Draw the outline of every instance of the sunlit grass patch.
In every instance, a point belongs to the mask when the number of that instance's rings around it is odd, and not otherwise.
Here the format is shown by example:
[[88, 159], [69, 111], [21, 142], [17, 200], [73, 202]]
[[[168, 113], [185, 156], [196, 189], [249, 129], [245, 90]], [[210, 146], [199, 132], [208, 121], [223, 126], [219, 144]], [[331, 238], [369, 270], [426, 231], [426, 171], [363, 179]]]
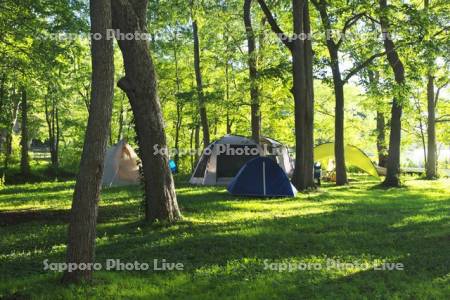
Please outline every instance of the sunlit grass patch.
[[[0, 265], [0, 296], [13, 296], [27, 298], [156, 298], [160, 299], [189, 298], [272, 299], [304, 297], [310, 299], [337, 298], [422, 298], [445, 299], [449, 293], [450, 231], [448, 212], [450, 208], [449, 180], [430, 181], [408, 180], [404, 188], [387, 190], [375, 188], [376, 180], [362, 180], [345, 187], [335, 187], [327, 183], [316, 191], [289, 199], [238, 198], [229, 195], [223, 187], [193, 187], [183, 184], [177, 191], [179, 203], [183, 210], [184, 219], [173, 226], [146, 224], [142, 222], [141, 198], [142, 192], [139, 187], [108, 188], [103, 190], [100, 203], [97, 241], [97, 261], [103, 262], [110, 258], [131, 261], [152, 262], [154, 258], [183, 263], [184, 271], [103, 271], [96, 272], [93, 285], [62, 287], [58, 282], [60, 274], [43, 270], [43, 259], [63, 263], [67, 236], [67, 223], [74, 182], [8, 186], [0, 192]], [[286, 271], [265, 269], [266, 262], [298, 264], [319, 264], [325, 267], [329, 259], [347, 263], [358, 262], [369, 267], [328, 268]], [[373, 269], [385, 263], [403, 263], [405, 271], [382, 271]]]

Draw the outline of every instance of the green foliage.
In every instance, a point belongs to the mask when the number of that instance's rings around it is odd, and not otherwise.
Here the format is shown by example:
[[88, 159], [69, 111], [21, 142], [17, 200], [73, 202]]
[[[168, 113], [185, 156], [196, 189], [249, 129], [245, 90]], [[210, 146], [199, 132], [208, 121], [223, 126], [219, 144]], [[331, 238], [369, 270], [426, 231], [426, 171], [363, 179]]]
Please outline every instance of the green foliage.
[[[159, 80], [159, 93], [166, 125], [166, 135], [170, 147], [174, 147], [178, 130], [178, 148], [188, 150], [195, 147], [195, 129], [199, 121], [194, 71], [191, 21], [193, 15], [198, 20], [204, 90], [212, 141], [226, 134], [228, 126], [233, 134], [250, 135], [250, 99], [245, 32], [242, 13], [242, 1], [177, 1], [159, 0], [149, 2], [148, 29], [152, 36], [150, 44]], [[0, 79], [4, 89], [0, 107], [0, 131], [10, 130], [18, 111], [19, 87], [25, 84], [29, 95], [30, 109], [29, 116], [30, 138], [45, 141], [50, 138], [45, 111], [46, 103], [53, 101], [59, 111], [60, 143], [60, 167], [75, 171], [78, 167], [88, 115], [91, 75], [89, 41], [85, 39], [57, 40], [49, 38], [49, 34], [88, 33], [87, 1], [7, 0], [0, 5], [0, 29], [3, 34], [0, 40]], [[445, 29], [448, 24], [448, 1], [436, 0], [425, 10], [422, 2], [389, 1], [388, 14], [398, 50], [406, 69], [407, 86], [398, 87], [385, 57], [381, 56], [353, 76], [345, 87], [345, 135], [347, 142], [357, 145], [371, 154], [376, 154], [374, 130], [376, 111], [384, 112], [389, 127], [390, 104], [394, 96], [402, 100], [404, 106], [402, 148], [421, 148], [420, 121], [426, 129], [426, 77], [431, 71], [436, 79], [436, 88], [448, 82], [450, 44]], [[294, 113], [290, 53], [272, 32], [257, 2], [253, 1], [251, 16], [256, 40], [256, 54], [261, 101], [262, 133], [294, 147]], [[353, 26], [348, 27], [340, 48], [341, 71], [344, 77], [354, 68], [376, 53], [383, 51], [377, 19], [381, 16], [376, 6], [367, 1], [327, 1], [331, 28], [337, 32], [343, 30], [347, 21], [359, 14], [364, 13]], [[334, 136], [334, 92], [331, 87], [328, 52], [325, 46], [324, 29], [318, 12], [311, 3], [311, 17], [313, 34], [315, 89], [315, 144], [332, 141]], [[124, 137], [136, 147], [132, 113], [128, 100], [122, 91], [116, 87], [111, 127], [110, 145]], [[443, 86], [437, 106], [437, 134], [439, 145], [444, 148], [450, 144], [449, 129], [449, 86]], [[290, 35], [292, 10], [290, 1], [267, 1], [282, 30]], [[183, 155], [179, 161], [181, 173], [190, 173], [193, 156]], [[116, 48], [116, 79], [123, 77], [124, 71], [120, 51]], [[377, 73], [377, 80], [370, 82], [369, 72]], [[18, 145], [13, 145], [14, 156], [19, 152]]]

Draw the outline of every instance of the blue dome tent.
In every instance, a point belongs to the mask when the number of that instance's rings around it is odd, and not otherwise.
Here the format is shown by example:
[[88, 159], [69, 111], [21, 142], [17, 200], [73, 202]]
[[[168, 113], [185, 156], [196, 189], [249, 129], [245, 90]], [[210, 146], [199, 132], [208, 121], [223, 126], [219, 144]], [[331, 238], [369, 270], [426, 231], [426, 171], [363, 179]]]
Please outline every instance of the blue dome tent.
[[230, 183], [227, 189], [232, 195], [241, 196], [268, 197], [292, 197], [296, 195], [297, 191], [290, 181], [286, 174], [274, 160], [266, 157], [257, 157], [247, 162], [239, 171], [235, 178]]

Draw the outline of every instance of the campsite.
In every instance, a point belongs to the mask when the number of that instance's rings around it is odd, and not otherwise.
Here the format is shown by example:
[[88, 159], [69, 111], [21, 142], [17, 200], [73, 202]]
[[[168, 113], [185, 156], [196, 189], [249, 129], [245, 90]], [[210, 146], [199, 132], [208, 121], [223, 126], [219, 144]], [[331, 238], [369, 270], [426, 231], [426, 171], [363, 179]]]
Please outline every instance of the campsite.
[[450, 299], [450, 2], [446, 0], [399, 1], [257, 0], [198, 1], [152, 0], [2, 0], [0, 10], [0, 299], [397, 299]]

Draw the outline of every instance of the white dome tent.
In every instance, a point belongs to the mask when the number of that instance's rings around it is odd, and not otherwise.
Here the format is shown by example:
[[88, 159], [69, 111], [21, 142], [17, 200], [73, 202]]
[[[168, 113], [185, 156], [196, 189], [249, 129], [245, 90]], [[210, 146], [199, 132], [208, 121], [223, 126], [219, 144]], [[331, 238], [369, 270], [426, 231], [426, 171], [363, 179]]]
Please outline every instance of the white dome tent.
[[278, 164], [289, 177], [292, 174], [293, 168], [292, 162], [289, 156], [287, 147], [272, 139], [264, 137], [261, 138], [261, 144], [259, 145], [251, 139], [242, 136], [232, 135], [227, 135], [212, 143], [205, 148], [189, 181], [191, 184], [202, 185], [227, 185], [235, 176], [243, 165], [250, 160], [256, 157], [263, 156], [269, 157], [278, 163]]
[[131, 185], [139, 183], [139, 168], [140, 162], [138, 156], [129, 144], [124, 140], [121, 141], [107, 150], [105, 158], [105, 163], [102, 181], [104, 186], [112, 186]]

